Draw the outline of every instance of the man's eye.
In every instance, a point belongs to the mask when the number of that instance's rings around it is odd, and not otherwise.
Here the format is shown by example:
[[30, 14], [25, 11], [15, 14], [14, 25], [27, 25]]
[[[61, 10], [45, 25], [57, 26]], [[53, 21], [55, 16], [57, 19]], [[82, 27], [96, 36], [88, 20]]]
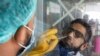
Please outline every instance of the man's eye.
[[75, 36], [78, 37], [76, 38], [83, 37], [81, 33], [79, 32], [75, 32]]
[[71, 38], [72, 37], [68, 36], [67, 35], [66, 40], [70, 40]]

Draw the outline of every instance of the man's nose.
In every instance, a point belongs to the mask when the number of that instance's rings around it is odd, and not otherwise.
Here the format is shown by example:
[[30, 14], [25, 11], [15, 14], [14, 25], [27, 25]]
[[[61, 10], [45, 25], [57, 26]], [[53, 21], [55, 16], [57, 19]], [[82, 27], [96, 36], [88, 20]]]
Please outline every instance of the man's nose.
[[69, 35], [69, 39], [70, 43], [73, 43], [74, 39], [74, 32], [71, 32]]

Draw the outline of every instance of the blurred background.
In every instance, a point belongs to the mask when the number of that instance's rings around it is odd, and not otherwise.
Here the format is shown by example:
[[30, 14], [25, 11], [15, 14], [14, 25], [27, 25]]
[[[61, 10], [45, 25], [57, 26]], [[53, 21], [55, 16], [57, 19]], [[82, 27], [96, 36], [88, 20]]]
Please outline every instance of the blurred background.
[[[37, 25], [38, 34], [40, 34], [45, 30], [49, 28], [53, 25], [59, 29], [59, 31], [60, 29], [59, 34], [61, 33], [64, 26], [66, 24], [68, 25], [70, 21], [71, 21], [77, 18], [84, 18], [85, 22], [86, 21], [92, 26], [93, 36], [90, 43], [89, 44], [89, 48], [88, 48], [83, 52], [81, 53], [85, 56], [100, 56], [99, 54], [100, 52], [100, 46], [98, 47], [98, 51], [97, 49], [96, 51], [97, 45], [100, 45], [100, 4], [100, 0], [36, 0], [38, 1], [37, 6], [36, 19], [37, 17], [38, 23], [37, 21], [38, 27]], [[56, 23], [58, 19], [59, 21], [59, 22], [57, 25]], [[95, 43], [96, 40], [97, 42], [99, 43]], [[97, 39], [99, 40], [97, 41], [96, 39]]]

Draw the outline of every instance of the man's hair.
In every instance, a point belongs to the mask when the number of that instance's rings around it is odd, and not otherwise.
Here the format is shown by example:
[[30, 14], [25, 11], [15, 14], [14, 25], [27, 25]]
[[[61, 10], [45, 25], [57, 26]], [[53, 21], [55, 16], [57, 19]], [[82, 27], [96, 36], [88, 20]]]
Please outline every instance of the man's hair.
[[[86, 31], [86, 37], [85, 37], [87, 42], [89, 42], [92, 36], [92, 32], [91, 27], [87, 22], [82, 19], [79, 18], [74, 20], [70, 23], [69, 27], [70, 26], [71, 26], [76, 23], [78, 23], [85, 27]], [[68, 28], [65, 26], [64, 29], [68, 30], [65, 28]], [[63, 32], [62, 33], [63, 35]]]

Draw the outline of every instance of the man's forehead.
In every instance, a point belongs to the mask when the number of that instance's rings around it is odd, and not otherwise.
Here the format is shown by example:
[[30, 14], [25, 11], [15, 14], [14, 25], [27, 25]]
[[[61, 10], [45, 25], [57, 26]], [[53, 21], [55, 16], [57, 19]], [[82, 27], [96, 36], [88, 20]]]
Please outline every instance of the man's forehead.
[[71, 27], [76, 30], [80, 32], [85, 36], [86, 34], [86, 29], [83, 25], [78, 23], [74, 23], [74, 25], [73, 23]]

